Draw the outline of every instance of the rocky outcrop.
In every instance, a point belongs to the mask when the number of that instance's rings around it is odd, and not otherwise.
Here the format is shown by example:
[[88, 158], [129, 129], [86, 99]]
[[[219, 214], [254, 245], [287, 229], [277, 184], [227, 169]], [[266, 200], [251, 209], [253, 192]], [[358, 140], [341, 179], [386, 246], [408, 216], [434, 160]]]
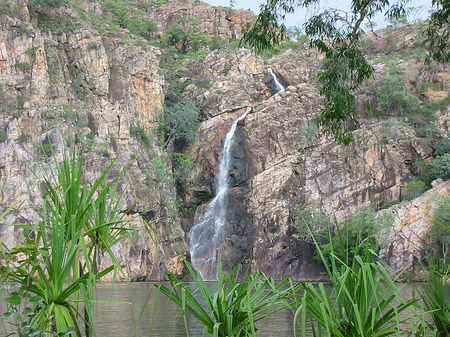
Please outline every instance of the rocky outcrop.
[[[118, 189], [123, 193], [121, 210], [130, 216], [143, 214], [150, 222], [159, 238], [152, 238], [141, 221], [135, 220], [133, 226], [140, 228], [133, 239], [114, 248], [129, 278], [140, 279], [163, 279], [168, 271], [180, 274], [182, 270], [179, 253], [186, 250], [184, 233], [179, 224], [172, 189], [170, 160], [164, 148], [158, 145], [151, 132], [157, 125], [157, 117], [163, 106], [163, 79], [159, 72], [159, 49], [147, 46], [130, 48], [119, 39], [102, 37], [88, 22], [83, 28], [57, 33], [45, 32], [36, 27], [33, 15], [29, 13], [26, 1], [20, 1], [20, 12], [12, 15], [8, 12], [0, 14], [0, 98], [2, 105], [0, 112], [1, 139], [0, 148], [1, 157], [0, 176], [2, 190], [0, 205], [16, 205], [19, 209], [1, 221], [0, 239], [10, 247], [15, 244], [17, 227], [8, 226], [14, 222], [37, 223], [40, 219], [41, 189], [38, 181], [52, 169], [45, 160], [49, 153], [49, 143], [53, 145], [59, 157], [63, 149], [75, 146], [81, 151], [86, 165], [84, 178], [88, 181], [96, 179], [111, 162], [115, 161], [110, 173], [112, 178], [127, 167]], [[71, 12], [73, 8], [63, 7], [58, 11]]]
[[418, 276], [422, 271], [420, 263], [423, 259], [423, 240], [424, 236], [430, 228], [433, 222], [432, 216], [434, 211], [438, 205], [440, 200], [447, 198], [450, 194], [450, 181], [443, 181], [440, 179], [433, 182], [433, 188], [427, 191], [420, 196], [410, 201], [406, 201], [388, 208], [390, 209], [380, 211], [378, 215], [389, 213], [393, 214], [395, 220], [389, 238], [387, 245], [381, 250], [380, 255], [390, 266], [395, 274], [407, 269], [415, 271]]
[[197, 21], [200, 32], [204, 33], [210, 36], [218, 36], [224, 38], [240, 39], [242, 37], [241, 33], [242, 29], [250, 27], [256, 19], [256, 15], [252, 12], [248, 10], [236, 10], [229, 8], [212, 6], [202, 1], [197, 0], [175, 1], [171, 1], [156, 8], [148, 7], [147, 12], [148, 18], [157, 24], [157, 33], [160, 33], [175, 24], [189, 27], [193, 20]]
[[[311, 122], [320, 109], [321, 102], [317, 88], [310, 80], [317, 71], [318, 58], [307, 51], [299, 56], [291, 51], [267, 61], [250, 54], [243, 49], [211, 52], [204, 61], [186, 62], [181, 70], [181, 80], [194, 82], [184, 90], [184, 99], [196, 101], [203, 108], [203, 120], [199, 129], [197, 142], [189, 150], [197, 165], [186, 189], [186, 203], [192, 207], [214, 196], [214, 175], [217, 169], [222, 141], [228, 127], [244, 110], [245, 106], [253, 106], [253, 111], [244, 121], [242, 127], [245, 139], [239, 143], [245, 147], [246, 169], [246, 180], [234, 185], [232, 196], [238, 198], [235, 207], [230, 207], [222, 255], [233, 263], [241, 262], [248, 263], [254, 271], [259, 270], [278, 278], [286, 276], [304, 279], [316, 279], [321, 277], [322, 270], [312, 258], [312, 246], [298, 234], [295, 210], [298, 203], [315, 205], [325, 213], [332, 214], [340, 221], [347, 219], [358, 207], [363, 205], [378, 209], [387, 201], [402, 199], [405, 183], [412, 179], [412, 164], [417, 160], [432, 157], [432, 150], [426, 139], [418, 137], [413, 128], [404, 123], [389, 121], [365, 120], [360, 130], [354, 132], [354, 140], [348, 147], [338, 144], [328, 137], [319, 134]], [[287, 87], [285, 92], [274, 94], [266, 68], [272, 67]], [[201, 78], [209, 78], [209, 88], [196, 85]], [[378, 68], [377, 78], [381, 78], [386, 68]], [[225, 55], [234, 62], [228, 65]]]

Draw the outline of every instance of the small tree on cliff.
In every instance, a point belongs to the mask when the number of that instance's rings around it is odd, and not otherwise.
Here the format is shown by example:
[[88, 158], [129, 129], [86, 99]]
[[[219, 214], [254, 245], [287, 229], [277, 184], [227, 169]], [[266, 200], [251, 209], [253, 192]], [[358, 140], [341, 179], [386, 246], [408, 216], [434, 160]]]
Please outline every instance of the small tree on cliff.
[[[373, 26], [372, 21], [377, 14], [383, 13], [387, 19], [394, 20], [404, 17], [407, 12], [406, 5], [410, 0], [391, 1], [387, 0], [352, 0], [350, 12], [346, 12], [333, 8], [328, 8], [310, 17], [304, 25], [306, 34], [310, 40], [310, 46], [316, 48], [325, 56], [322, 69], [317, 78], [321, 86], [320, 93], [324, 100], [322, 112], [317, 118], [316, 122], [323, 132], [333, 135], [336, 140], [347, 145], [352, 139], [352, 132], [357, 126], [357, 113], [355, 105], [354, 94], [364, 81], [372, 77], [374, 69], [369, 63], [361, 48], [361, 38], [364, 33], [362, 28], [364, 23]], [[244, 33], [244, 41], [259, 50], [271, 48], [286, 38], [287, 32], [286, 27], [281, 23], [287, 14], [292, 13], [299, 7], [311, 9], [319, 4], [319, 0], [267, 0], [265, 4], [261, 5], [261, 11], [253, 27]], [[431, 0], [434, 10], [423, 34], [430, 52], [428, 60], [434, 59], [439, 62], [450, 62], [450, 2], [446, 0]]]
[[185, 103], [177, 103], [172, 106], [164, 108], [164, 117], [160, 124], [160, 130], [166, 135], [166, 147], [170, 149], [175, 141], [184, 141], [188, 144], [192, 143], [196, 136], [196, 132], [199, 121], [199, 110], [195, 104], [191, 102]]

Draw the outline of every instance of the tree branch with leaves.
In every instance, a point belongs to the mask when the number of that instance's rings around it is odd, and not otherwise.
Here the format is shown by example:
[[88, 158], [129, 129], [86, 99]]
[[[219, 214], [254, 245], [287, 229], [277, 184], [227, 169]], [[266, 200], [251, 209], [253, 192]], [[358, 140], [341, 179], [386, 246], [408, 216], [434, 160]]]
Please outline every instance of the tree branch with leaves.
[[[332, 135], [339, 143], [348, 144], [352, 141], [352, 131], [358, 127], [358, 117], [356, 109], [354, 95], [363, 83], [373, 76], [374, 70], [368, 61], [361, 48], [361, 38], [365, 32], [361, 27], [364, 22], [371, 23], [376, 14], [382, 13], [388, 19], [397, 19], [403, 17], [407, 14], [406, 6], [409, 0], [400, 0], [392, 4], [389, 0], [352, 0], [350, 12], [346, 13], [339, 9], [329, 8], [310, 17], [304, 25], [306, 35], [310, 41], [310, 45], [324, 55], [322, 71], [318, 75], [318, 81], [321, 85], [320, 93], [324, 100], [322, 112], [316, 119], [317, 124], [325, 134]], [[301, 7], [311, 10], [318, 7], [319, 0], [268, 0], [260, 8], [261, 12], [252, 28], [244, 32], [243, 41], [259, 51], [272, 48], [287, 38], [287, 30], [283, 22], [287, 14], [294, 13], [296, 9]], [[450, 58], [450, 43], [449, 32], [450, 2], [445, 0], [433, 0], [434, 12], [429, 20], [425, 31], [426, 41], [430, 51], [430, 58], [440, 62], [448, 62]]]

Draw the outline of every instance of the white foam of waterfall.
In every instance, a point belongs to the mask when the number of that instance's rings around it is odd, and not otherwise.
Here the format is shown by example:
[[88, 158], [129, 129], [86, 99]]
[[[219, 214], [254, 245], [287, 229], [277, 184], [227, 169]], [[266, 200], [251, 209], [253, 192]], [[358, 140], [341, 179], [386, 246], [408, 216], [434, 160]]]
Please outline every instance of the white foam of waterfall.
[[198, 222], [192, 228], [189, 234], [189, 244], [192, 266], [200, 272], [205, 280], [215, 280], [217, 276], [218, 251], [221, 244], [220, 236], [222, 227], [225, 225], [228, 203], [229, 178], [231, 161], [231, 148], [233, 144], [234, 134], [238, 123], [246, 117], [252, 108], [248, 107], [245, 113], [235, 120], [226, 135], [222, 150], [222, 157], [219, 164], [219, 169], [217, 181], [216, 194], [214, 198], [209, 202], [203, 215]]
[[279, 82], [277, 77], [275, 73], [273, 72], [272, 68], [268, 67], [267, 70], [269, 72], [273, 79], [277, 90], [277, 92], [281, 92], [285, 91], [285, 89], [283, 85]]

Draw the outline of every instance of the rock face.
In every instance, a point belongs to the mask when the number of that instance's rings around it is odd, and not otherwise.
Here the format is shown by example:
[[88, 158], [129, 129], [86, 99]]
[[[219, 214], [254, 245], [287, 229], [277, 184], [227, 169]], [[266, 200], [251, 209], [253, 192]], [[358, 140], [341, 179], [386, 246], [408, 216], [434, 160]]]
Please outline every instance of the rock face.
[[388, 212], [393, 214], [395, 221], [390, 236], [388, 245], [381, 250], [380, 254], [383, 258], [391, 267], [394, 272], [399, 272], [407, 268], [415, 271], [417, 275], [422, 271], [419, 263], [423, 258], [422, 243], [422, 239], [424, 235], [429, 229], [433, 222], [431, 217], [438, 203], [438, 200], [447, 198], [450, 194], [450, 181], [437, 180], [433, 182], [433, 188], [427, 191], [422, 195], [414, 199], [391, 207], [387, 210], [380, 211], [379, 215]]
[[[0, 173], [2, 189], [0, 205], [20, 205], [19, 211], [2, 220], [0, 227], [0, 239], [10, 247], [15, 244], [17, 227], [7, 226], [13, 222], [38, 223], [42, 193], [38, 179], [50, 173], [51, 168], [45, 160], [49, 154], [42, 145], [52, 144], [59, 158], [64, 148], [75, 145], [82, 154], [86, 165], [84, 178], [88, 181], [95, 179], [115, 159], [110, 176], [115, 176], [123, 169], [128, 168], [121, 179], [119, 191], [123, 191], [121, 210], [131, 216], [143, 214], [153, 225], [162, 243], [150, 236], [142, 222], [133, 242], [128, 241], [114, 248], [129, 278], [140, 279], [162, 279], [169, 270], [179, 275], [182, 271], [178, 250], [185, 251], [184, 233], [179, 224], [175, 208], [171, 182], [167, 177], [171, 175], [170, 159], [164, 149], [158, 145], [151, 134], [163, 105], [163, 79], [159, 73], [159, 49], [144, 46], [130, 49], [118, 39], [103, 38], [88, 24], [82, 28], [62, 33], [44, 32], [37, 28], [28, 11], [27, 2], [22, 0], [19, 13], [12, 15], [8, 12], [0, 14], [0, 95], [1, 105], [0, 124], [3, 138], [0, 147], [2, 158]], [[75, 15], [68, 6], [58, 9], [65, 15]]]
[[[250, 105], [254, 109], [241, 126], [244, 140], [240, 139], [235, 146], [239, 153], [245, 152], [245, 164], [239, 164], [243, 155], [235, 155], [237, 166], [246, 168], [245, 175], [231, 172], [233, 205], [229, 208], [228, 223], [224, 232], [225, 240], [221, 253], [225, 261], [238, 262], [251, 265], [253, 271], [259, 270], [278, 278], [286, 276], [303, 279], [316, 279], [321, 277], [322, 270], [312, 258], [312, 245], [304, 240], [297, 231], [295, 210], [298, 203], [315, 205], [325, 213], [334, 214], [339, 221], [345, 220], [360, 206], [369, 206], [376, 210], [386, 201], [402, 199], [405, 183], [413, 178], [412, 165], [416, 160], [431, 158], [432, 150], [426, 139], [418, 137], [413, 129], [406, 124], [394, 124], [390, 121], [365, 120], [361, 129], [355, 132], [353, 142], [348, 146], [343, 146], [318, 133], [311, 122], [320, 109], [320, 99], [317, 87], [310, 82], [317, 70], [318, 58], [308, 51], [299, 55], [289, 51], [266, 62], [242, 49], [212, 52], [202, 61], [186, 62], [179, 72], [182, 80], [208, 79], [210, 87], [206, 89], [192, 84], [186, 87], [184, 94], [185, 100], [192, 100], [205, 107], [197, 141], [189, 150], [197, 165], [186, 190], [186, 203], [195, 206], [214, 196], [214, 180], [222, 141], [228, 127]], [[269, 65], [287, 87], [285, 92], [273, 94], [271, 79], [266, 70]], [[387, 69], [379, 68], [376, 78], [381, 78]], [[242, 177], [246, 180], [233, 180], [236, 175]]]
[[256, 19], [256, 15], [252, 12], [247, 10], [237, 10], [221, 7], [213, 7], [206, 3], [198, 0], [188, 0], [184, 1], [170, 1], [166, 4], [162, 5], [155, 10], [149, 7], [148, 14], [148, 18], [154, 21], [157, 25], [157, 32], [160, 33], [174, 24], [183, 24], [183, 20], [188, 22], [193, 19], [198, 21], [200, 31], [211, 36], [219, 36], [223, 38], [228, 38], [239, 39], [242, 37], [241, 32], [243, 28], [249, 28]]

